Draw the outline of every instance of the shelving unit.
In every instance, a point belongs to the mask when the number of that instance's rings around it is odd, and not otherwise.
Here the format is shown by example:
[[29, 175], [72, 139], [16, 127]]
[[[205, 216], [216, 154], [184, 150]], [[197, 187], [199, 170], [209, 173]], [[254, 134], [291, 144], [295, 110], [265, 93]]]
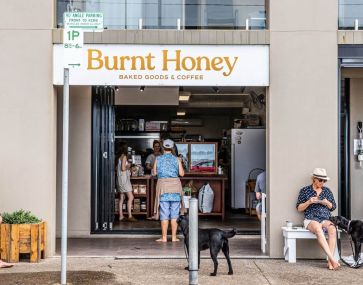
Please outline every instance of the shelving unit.
[[[135, 203], [135, 199], [141, 199], [146, 202], [146, 211], [136, 211], [132, 210], [132, 214], [136, 216], [146, 216], [146, 217], [150, 216], [150, 194], [151, 190], [150, 185], [151, 187], [150, 179], [150, 175], [145, 175], [147, 176], [137, 177], [131, 177], [131, 184], [133, 185], [137, 184], [146, 185], [146, 193], [144, 194], [137, 194], [133, 192], [134, 197], [134, 201]], [[118, 207], [115, 207], [115, 215], [118, 215]], [[123, 214], [127, 216], [127, 211], [123, 210]], [[126, 198], [124, 203], [128, 203]], [[119, 194], [115, 194], [117, 195], [118, 198]]]
[[[199, 213], [199, 216], [219, 216], [223, 221], [225, 216], [225, 184], [228, 179], [225, 175], [187, 175], [180, 178], [183, 186], [192, 179], [193, 185], [199, 190], [205, 183], [209, 183], [212, 188], [214, 192], [214, 196], [213, 213]], [[134, 199], [143, 199], [146, 203], [146, 211], [132, 211], [133, 215], [138, 216], [136, 215], [150, 217], [153, 215], [157, 179], [148, 175], [147, 176], [137, 177], [131, 177], [131, 184], [142, 184], [146, 185], [146, 194], [134, 194]], [[125, 215], [128, 212], [123, 211]], [[115, 214], [119, 215], [118, 214], [115, 210]]]
[[[180, 178], [183, 186], [192, 179], [193, 184], [198, 190], [207, 182], [209, 183], [214, 192], [214, 196], [213, 213], [200, 213], [199, 211], [199, 216], [220, 216], [223, 222], [225, 215], [225, 184], [228, 179], [226, 175], [187, 175]], [[151, 193], [150, 197], [151, 201], [154, 201], [155, 197], [157, 179], [152, 178], [151, 189]], [[154, 206], [153, 206], [153, 202], [150, 208], [152, 214]]]

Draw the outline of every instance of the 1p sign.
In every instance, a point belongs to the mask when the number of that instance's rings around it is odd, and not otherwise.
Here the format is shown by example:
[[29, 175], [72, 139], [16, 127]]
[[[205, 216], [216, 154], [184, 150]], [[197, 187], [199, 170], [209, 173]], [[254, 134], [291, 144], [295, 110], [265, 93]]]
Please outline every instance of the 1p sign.
[[64, 68], [74, 67], [82, 65], [81, 64], [80, 59], [82, 55], [83, 41], [84, 35], [83, 30], [77, 29], [64, 29], [63, 32], [63, 39], [64, 61]]

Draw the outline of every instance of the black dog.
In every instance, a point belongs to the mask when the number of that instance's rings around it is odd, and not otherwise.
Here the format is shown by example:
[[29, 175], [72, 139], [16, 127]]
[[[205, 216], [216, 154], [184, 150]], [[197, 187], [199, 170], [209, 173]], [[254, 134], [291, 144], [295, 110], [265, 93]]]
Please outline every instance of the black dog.
[[[217, 256], [221, 249], [225, 255], [229, 268], [228, 275], [232, 275], [233, 271], [232, 266], [229, 255], [229, 250], [228, 239], [236, 235], [236, 230], [234, 229], [230, 231], [225, 231], [218, 229], [213, 228], [211, 229], [198, 229], [198, 270], [200, 266], [200, 251], [210, 248], [210, 254], [214, 264], [214, 272], [209, 275], [216, 276], [217, 274], [218, 265]], [[184, 236], [184, 242], [188, 252], [189, 246], [189, 216], [180, 216], [177, 221], [178, 225]], [[184, 268], [188, 270], [188, 267]]]
[[363, 222], [359, 220], [351, 220], [351, 221], [342, 216], [335, 216], [330, 218], [330, 221], [334, 223], [335, 225], [348, 233], [351, 237], [352, 241], [353, 241], [355, 250], [354, 251], [354, 259], [357, 263], [358, 261], [360, 256], [361, 248], [361, 244], [363, 241]]

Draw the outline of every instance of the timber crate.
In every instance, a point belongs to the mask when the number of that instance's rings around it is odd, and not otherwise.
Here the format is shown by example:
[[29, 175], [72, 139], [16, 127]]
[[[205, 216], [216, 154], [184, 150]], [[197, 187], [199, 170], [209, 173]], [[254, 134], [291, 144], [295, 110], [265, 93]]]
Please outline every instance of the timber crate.
[[42, 222], [35, 224], [0, 224], [0, 255], [1, 259], [7, 262], [19, 262], [19, 258], [21, 254], [25, 254], [30, 255], [30, 262], [39, 262], [41, 258], [45, 259], [46, 243], [46, 222]]

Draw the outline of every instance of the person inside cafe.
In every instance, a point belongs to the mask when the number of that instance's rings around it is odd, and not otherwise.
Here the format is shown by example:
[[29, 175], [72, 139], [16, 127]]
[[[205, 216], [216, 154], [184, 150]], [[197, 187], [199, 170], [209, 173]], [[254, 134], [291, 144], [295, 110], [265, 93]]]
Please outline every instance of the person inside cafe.
[[[120, 148], [117, 152], [116, 157], [117, 157], [116, 166], [117, 172], [116, 170], [117, 178], [117, 189], [120, 195], [119, 206], [119, 221], [123, 221], [134, 222], [138, 220], [132, 215], [132, 210], [131, 210], [134, 198], [130, 178], [131, 175], [130, 170], [131, 165], [128, 161], [128, 148], [125, 142], [121, 144]], [[124, 217], [123, 210], [123, 203], [127, 195], [127, 208], [128, 218]]]
[[266, 194], [266, 172], [264, 171], [258, 175], [256, 180], [255, 191], [256, 198], [258, 202], [256, 206], [256, 213], [259, 220], [261, 220], [262, 206], [262, 193]]
[[146, 159], [145, 166], [148, 171], [152, 171], [155, 161], [156, 157], [160, 156], [162, 154], [161, 150], [161, 146], [160, 141], [156, 140], [154, 140], [153, 143], [153, 153], [149, 154]]
[[154, 212], [155, 220], [160, 217], [162, 237], [156, 241], [161, 242], [167, 242], [167, 232], [170, 219], [172, 233], [172, 242], [180, 241], [177, 238], [177, 220], [180, 213], [183, 214], [185, 210], [183, 200], [183, 194], [182, 185], [179, 176], [184, 176], [184, 170], [182, 164], [181, 159], [174, 155], [172, 152], [174, 146], [174, 142], [167, 138], [163, 143], [164, 151], [163, 155], [157, 157], [154, 166], [153, 171], [157, 176], [158, 179], [156, 187], [156, 194]]

